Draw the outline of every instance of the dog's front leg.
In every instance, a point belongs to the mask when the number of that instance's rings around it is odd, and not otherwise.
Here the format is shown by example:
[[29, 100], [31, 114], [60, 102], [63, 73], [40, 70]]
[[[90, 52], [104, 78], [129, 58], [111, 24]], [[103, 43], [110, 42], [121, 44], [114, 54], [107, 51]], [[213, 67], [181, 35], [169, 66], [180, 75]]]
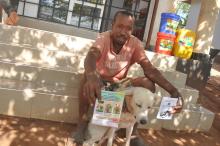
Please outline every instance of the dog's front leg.
[[125, 146], [130, 146], [130, 143], [131, 137], [135, 123], [136, 122], [132, 123], [131, 124], [127, 129], [126, 127], [126, 141]]
[[112, 146], [113, 144], [114, 135], [116, 130], [116, 128], [110, 128], [108, 135], [108, 141], [107, 146]]

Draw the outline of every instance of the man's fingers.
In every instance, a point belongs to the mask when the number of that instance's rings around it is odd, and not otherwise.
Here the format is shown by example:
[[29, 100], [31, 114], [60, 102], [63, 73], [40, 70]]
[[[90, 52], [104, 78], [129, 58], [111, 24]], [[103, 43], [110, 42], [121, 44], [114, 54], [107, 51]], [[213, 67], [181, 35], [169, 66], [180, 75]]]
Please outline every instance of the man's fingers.
[[9, 17], [10, 19], [13, 23], [13, 25], [15, 25], [19, 19], [19, 18], [16, 12], [11, 12]]
[[182, 106], [180, 105], [176, 105], [178, 106], [173, 107], [173, 109], [178, 110], [178, 109], [182, 109]]
[[91, 98], [90, 97], [90, 91], [88, 90], [90, 90], [88, 86], [84, 86], [83, 93], [83, 97], [84, 95], [87, 100], [88, 98], [89, 104], [93, 104], [93, 102]]
[[182, 97], [179, 97], [177, 103], [177, 105], [183, 106], [184, 102]]
[[88, 88], [87, 86], [84, 86], [83, 90], [83, 94], [87, 99], [89, 97], [89, 93]]
[[93, 88], [91, 87], [89, 87], [89, 97], [91, 100], [93, 105], [95, 102], [95, 98], [96, 100], [95, 96], [95, 92]]
[[171, 114], [172, 114], [181, 112], [182, 108], [183, 107], [178, 105], [174, 107], [169, 111]]
[[5, 21], [6, 24], [9, 25], [13, 25], [13, 23], [10, 18], [7, 18]]
[[101, 87], [96, 87], [95, 92], [96, 97], [100, 100], [101, 100]]

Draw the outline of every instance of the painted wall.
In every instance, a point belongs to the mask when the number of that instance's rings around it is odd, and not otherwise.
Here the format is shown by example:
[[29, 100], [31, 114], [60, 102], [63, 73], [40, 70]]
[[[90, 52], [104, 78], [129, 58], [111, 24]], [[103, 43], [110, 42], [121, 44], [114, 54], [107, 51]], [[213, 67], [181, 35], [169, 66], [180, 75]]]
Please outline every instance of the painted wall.
[[188, 18], [188, 20], [186, 24], [186, 28], [191, 30], [196, 31], [198, 23], [198, 19], [200, 12], [201, 4], [201, 0], [192, 0], [191, 5], [190, 12]]
[[[95, 39], [98, 33], [94, 31], [87, 29], [79, 28], [69, 25], [64, 25], [50, 22], [38, 20], [39, 19], [31, 19], [33, 18], [37, 18], [37, 14], [38, 8], [37, 4], [39, 3], [39, 0], [27, 0], [32, 2], [36, 4], [30, 4], [26, 3], [25, 6], [23, 2], [19, 2], [18, 13], [18, 14], [22, 15], [23, 13], [27, 16], [31, 17], [32, 18], [22, 17], [21, 18], [18, 24], [19, 25], [27, 27], [30, 27], [38, 29], [45, 30], [53, 32], [62, 33], [75, 36], [82, 37], [90, 39]], [[151, 0], [148, 16], [148, 17], [145, 29], [144, 42], [146, 42], [146, 38], [149, 30], [151, 18], [152, 18], [152, 14], [155, 0]], [[114, 0], [112, 5], [117, 6], [123, 7], [124, 0]], [[73, 13], [69, 12], [67, 18], [67, 24], [70, 24], [72, 16], [72, 14]], [[121, 10], [119, 9], [114, 9], [114, 7], [111, 11], [110, 16], [112, 19], [116, 11]], [[69, 9], [71, 12], [75, 1], [76, 0], [71, 0], [70, 3]], [[146, 7], [146, 2], [142, 1], [139, 2], [141, 2], [139, 7], [137, 8], [140, 9], [144, 6]], [[109, 30], [111, 27], [111, 23], [107, 23], [107, 25], [109, 26]], [[107, 12], [106, 14], [103, 15], [107, 15]], [[109, 2], [109, 0], [106, 1]], [[104, 10], [104, 5], [103, 8]], [[133, 8], [134, 10], [134, 5]], [[24, 7], [24, 12], [23, 10]]]
[[218, 18], [214, 32], [213, 40], [212, 44], [212, 48], [220, 50], [220, 40], [219, 42], [220, 38], [220, 14], [219, 12]]
[[194, 49], [193, 52], [203, 54], [209, 54], [211, 48], [214, 32], [220, 8], [220, 7], [217, 2], [217, 0], [201, 0], [201, 10], [199, 15], [197, 28], [196, 33], [197, 37], [195, 43]]
[[32, 28], [36, 28], [37, 29], [49, 31], [59, 33], [70, 35], [74, 36], [81, 37], [89, 39], [93, 39], [93, 40], [97, 37], [98, 33], [98, 32], [86, 29], [74, 27], [69, 25], [65, 25], [57, 23], [47, 22], [49, 21], [44, 21], [36, 19], [32, 19], [27, 17], [22, 17], [22, 15], [19, 21], [18, 25]]
[[158, 8], [157, 11], [155, 20], [153, 30], [151, 39], [150, 44], [151, 46], [155, 46], [157, 37], [157, 33], [159, 30], [161, 15], [161, 13], [166, 12], [170, 12], [173, 8], [173, 4], [174, 0], [159, 0]]

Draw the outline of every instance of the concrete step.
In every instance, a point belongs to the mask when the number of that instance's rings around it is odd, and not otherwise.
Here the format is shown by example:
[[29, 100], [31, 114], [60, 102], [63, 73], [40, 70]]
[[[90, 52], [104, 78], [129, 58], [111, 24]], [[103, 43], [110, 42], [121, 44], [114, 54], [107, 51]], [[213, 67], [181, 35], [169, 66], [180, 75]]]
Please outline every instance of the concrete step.
[[83, 70], [84, 59], [85, 57], [84, 55], [76, 54], [71, 52], [56, 50], [52, 50], [45, 48], [40, 49], [28, 47], [26, 46], [21, 46], [18, 44], [10, 44], [0, 43], [0, 59], [8, 61], [12, 60], [14, 62], [23, 62], [26, 64], [32, 64], [44, 67], [50, 68], [63, 67], [63, 68], [67, 67], [76, 68], [79, 70]]
[[148, 58], [155, 67], [160, 68], [164, 70], [176, 70], [176, 68], [179, 58], [178, 58], [174, 56], [167, 55], [154, 52], [150, 51], [146, 51], [146, 54]]
[[180, 113], [174, 114], [172, 119], [170, 120], [164, 120], [158, 119], [156, 118], [158, 113], [159, 109], [158, 107], [153, 107], [149, 112], [149, 120], [147, 124], [145, 125], [139, 125], [139, 128], [144, 129], [151, 129], [160, 130], [163, 128], [169, 130], [190, 130], [207, 131], [211, 128], [214, 118], [215, 114], [207, 109], [199, 105], [196, 104], [189, 107], [187, 109], [183, 109]]
[[[80, 64], [83, 69], [83, 64], [86, 52], [77, 54], [69, 51], [55, 50], [48, 48], [34, 48], [29, 46], [25, 46], [18, 44], [11, 44], [1, 43], [0, 41], [0, 58], [9, 60], [13, 60], [22, 61], [28, 63], [43, 64], [47, 64], [47, 66], [53, 66], [51, 67], [62, 66], [75, 66], [77, 63]], [[151, 61], [153, 65], [162, 70], [172, 70], [172, 68], [167, 68], [167, 69], [162, 66], [159, 65], [159, 61], [155, 62], [152, 58]], [[146, 51], [146, 54], [149, 55], [149, 51]], [[155, 53], [156, 55], [154, 56], [161, 56]], [[141, 73], [134, 73], [137, 74], [143, 74]], [[152, 55], [152, 51], [150, 54]], [[161, 61], [159, 58], [158, 61], [159, 59], [161, 63]]]
[[[58, 50], [62, 51], [71, 52], [81, 56], [81, 55], [85, 55], [88, 51], [89, 48], [94, 40], [88, 39], [57, 33], [41, 30], [30, 28], [18, 26], [11, 26], [0, 24], [0, 41], [1, 43], [18, 45], [20, 46], [38, 49], [43, 50]], [[168, 69], [175, 70], [177, 64], [178, 58], [175, 57], [157, 53], [150, 51], [146, 51], [146, 54], [153, 65], [159, 68], [164, 69]]]
[[[173, 70], [167, 70], [169, 69], [165, 70], [160, 68], [158, 68], [159, 70], [166, 79], [172, 83], [175, 87], [180, 88], [184, 88], [185, 86], [187, 75], [183, 73]], [[129, 78], [130, 77], [133, 77], [144, 76], [144, 74], [142, 68], [137, 64], [133, 64], [128, 73]]]
[[177, 114], [175, 114], [172, 120], [164, 120], [163, 122], [163, 126], [161, 126], [165, 129], [172, 130], [192, 130], [207, 131], [211, 128], [215, 115], [214, 113], [203, 107], [199, 105], [193, 105], [187, 109], [184, 109], [181, 113]]
[[[196, 104], [199, 96], [199, 91], [194, 89], [191, 89], [186, 87], [184, 88], [178, 88], [178, 90], [182, 96], [184, 100], [184, 107], [182, 108], [187, 108], [188, 106], [192, 104]], [[156, 88], [156, 93], [158, 96], [158, 98], [156, 102], [155, 101], [155, 106], [158, 107], [160, 106], [160, 104], [162, 97], [170, 97], [170, 94], [165, 90], [157, 85]]]
[[49, 67], [46, 65], [40, 64], [26, 63], [9, 60], [0, 60], [0, 77], [3, 78], [18, 80], [29, 81], [37, 83], [42, 83], [52, 85], [57, 85], [68, 86], [78, 88], [78, 87], [82, 74], [83, 71], [76, 67], [75, 68], [71, 67]]
[[51, 32], [36, 29], [18, 26], [11, 26], [0, 24], [0, 42], [8, 44], [18, 44], [21, 46], [26, 46], [40, 49], [43, 48], [47, 48], [53, 50], [59, 50], [82, 54], [87, 52], [89, 47], [93, 41], [93, 40], [78, 37]]
[[[68, 65], [69, 64], [64, 61], [59, 64], [49, 64], [50, 62], [46, 62], [34, 60], [29, 61], [25, 60], [25, 57], [12, 59], [14, 57], [6, 58], [0, 58], [0, 77], [4, 78], [22, 80], [38, 82], [42, 83], [55, 85], [56, 84], [60, 84], [68, 86], [72, 86], [77, 85], [79, 84], [79, 80], [84, 70], [83, 63], [84, 65], [84, 57], [74, 56], [76, 57], [71, 57], [72, 61], [72, 63]], [[186, 75], [182, 73], [175, 71], [164, 70], [160, 70], [161, 72], [166, 78], [168, 80], [172, 83], [178, 88], [184, 88], [185, 86]], [[131, 68], [128, 75], [131, 77], [139, 76], [143, 76], [143, 72], [141, 68], [136, 66]]]
[[70, 88], [62, 86], [46, 86], [43, 84], [36, 84], [29, 82], [10, 80], [4, 79], [0, 79], [0, 82], [5, 84], [0, 84], [0, 114], [22, 117], [31, 118], [41, 119], [55, 121], [71, 123], [76, 123], [78, 118], [78, 101], [77, 92], [75, 88]]

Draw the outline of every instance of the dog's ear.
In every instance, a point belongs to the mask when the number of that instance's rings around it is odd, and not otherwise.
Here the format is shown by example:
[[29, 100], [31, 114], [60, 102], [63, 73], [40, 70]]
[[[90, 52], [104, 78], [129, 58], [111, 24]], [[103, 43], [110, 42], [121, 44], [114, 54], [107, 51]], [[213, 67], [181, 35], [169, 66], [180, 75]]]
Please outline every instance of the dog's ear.
[[133, 99], [131, 98], [133, 98], [132, 95], [126, 95], [125, 98], [126, 106], [129, 112], [133, 114], [134, 112], [134, 108], [132, 102]]

